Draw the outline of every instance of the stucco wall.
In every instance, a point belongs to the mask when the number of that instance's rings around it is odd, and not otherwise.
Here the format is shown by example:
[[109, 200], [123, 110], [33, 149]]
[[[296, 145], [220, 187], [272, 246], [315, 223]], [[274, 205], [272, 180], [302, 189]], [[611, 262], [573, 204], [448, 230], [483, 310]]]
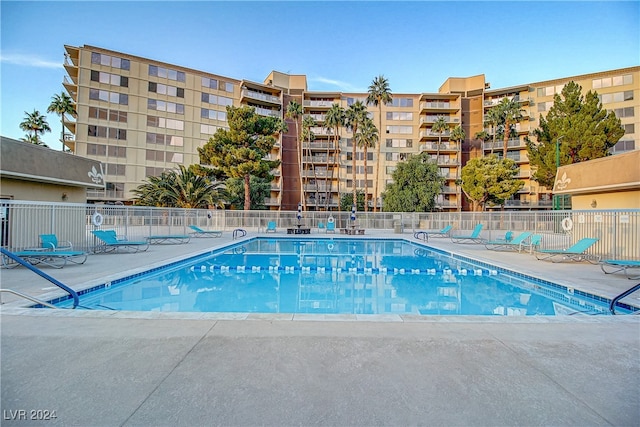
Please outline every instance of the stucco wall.
[[[0, 190], [0, 197], [16, 200], [32, 200], [52, 202], [86, 203], [86, 189], [83, 187], [67, 186], [29, 181], [22, 181], [9, 178], [2, 178]], [[65, 192], [67, 196], [66, 200], [62, 198]]]
[[[572, 209], [577, 210], [626, 209], [640, 209], [640, 190], [634, 191], [616, 192], [608, 193], [590, 194], [572, 195], [571, 201], [572, 205]], [[596, 201], [596, 207], [592, 206], [592, 201]]]

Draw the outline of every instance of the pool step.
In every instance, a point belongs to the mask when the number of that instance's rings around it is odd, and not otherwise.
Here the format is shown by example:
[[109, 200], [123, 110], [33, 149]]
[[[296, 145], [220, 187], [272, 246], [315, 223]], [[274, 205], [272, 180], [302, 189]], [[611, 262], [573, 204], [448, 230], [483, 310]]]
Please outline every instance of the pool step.
[[217, 272], [258, 273], [266, 272], [273, 273], [293, 273], [300, 272], [303, 274], [320, 274], [341, 273], [397, 275], [412, 274], [439, 275], [460, 276], [491, 276], [499, 274], [497, 270], [475, 269], [429, 269], [379, 268], [346, 267], [348, 268], [334, 267], [330, 268], [311, 266], [249, 266], [197, 265], [190, 268], [191, 271], [210, 272]]

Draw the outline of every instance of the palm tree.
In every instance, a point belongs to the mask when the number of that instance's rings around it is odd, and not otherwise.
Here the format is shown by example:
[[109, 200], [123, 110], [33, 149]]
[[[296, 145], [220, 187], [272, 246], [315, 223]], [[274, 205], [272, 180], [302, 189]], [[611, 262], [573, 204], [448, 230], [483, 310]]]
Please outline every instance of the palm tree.
[[[392, 96], [388, 81], [382, 74], [374, 79], [368, 90], [367, 104], [372, 104], [379, 107], [379, 114], [378, 129], [381, 130], [382, 124], [382, 105], [392, 103]], [[380, 157], [380, 148], [381, 144], [376, 145], [376, 170], [374, 182], [374, 212], [377, 212], [378, 188], [378, 184], [380, 173], [381, 158]]]
[[436, 120], [432, 126], [432, 131], [439, 134], [439, 140], [437, 150], [437, 157], [439, 157], [439, 153], [441, 145], [441, 140], [442, 136], [445, 132], [449, 130], [449, 124], [445, 117], [441, 115], [439, 115]]
[[73, 116], [77, 115], [77, 113], [73, 99], [63, 92], [59, 95], [57, 94], [52, 97], [52, 101], [47, 110], [47, 112], [51, 113], [55, 113], [60, 115], [62, 124], [61, 139], [62, 146], [64, 147], [65, 122], [65, 114], [69, 114]]
[[21, 142], [22, 141], [36, 145], [40, 145], [46, 147], [48, 147], [45, 143], [41, 141], [37, 135], [26, 134], [25, 137], [21, 138]]
[[300, 203], [302, 203], [304, 209], [306, 209], [306, 202], [304, 198], [303, 180], [302, 161], [302, 147], [299, 128], [299, 119], [303, 113], [303, 108], [301, 104], [294, 100], [291, 100], [287, 107], [286, 113], [286, 117], [291, 119], [295, 121], [296, 129], [297, 154], [298, 160], [299, 171], [300, 189]]
[[223, 198], [223, 184], [212, 180], [208, 177], [198, 174], [194, 165], [187, 167], [179, 164], [179, 169], [164, 172], [158, 177], [151, 176], [147, 178], [147, 182], [134, 189], [133, 193], [137, 195], [135, 199], [138, 204], [162, 207], [203, 208], [214, 206], [224, 207]]
[[367, 171], [367, 154], [368, 148], [374, 148], [379, 138], [378, 130], [372, 120], [367, 117], [360, 127], [357, 135], [354, 135], [354, 142], [357, 142], [357, 146], [363, 149], [364, 165], [364, 211], [368, 212], [368, 186], [367, 182], [368, 178]]
[[[491, 129], [492, 140], [491, 149], [491, 155], [495, 147], [495, 143], [497, 128], [502, 122], [499, 108], [496, 106], [489, 109], [485, 115], [484, 126]], [[487, 140], [483, 138], [485, 141]]]
[[[450, 141], [458, 142], [457, 160], [459, 165], [461, 160], [459, 156], [461, 152], [461, 144], [467, 136], [464, 131], [460, 125], [457, 125], [451, 132], [449, 137]], [[461, 205], [459, 200], [458, 203], [458, 210], [461, 210]], [[458, 171], [456, 178], [460, 177]], [[460, 194], [457, 194], [458, 199]]]
[[51, 128], [46, 120], [46, 116], [40, 114], [40, 112], [34, 109], [32, 113], [25, 112], [26, 115], [23, 121], [19, 125], [21, 129], [28, 133], [29, 136], [28, 141], [37, 145], [42, 145], [47, 146], [39, 139], [39, 134], [43, 134], [46, 132], [50, 132]]
[[[338, 156], [339, 142], [339, 128], [345, 125], [345, 110], [337, 103], [333, 103], [325, 115], [324, 126], [328, 129], [334, 129], [334, 151], [334, 155]], [[340, 195], [340, 178], [338, 175], [338, 195]], [[337, 204], [340, 210], [340, 203]], [[334, 181], [332, 179], [330, 182]]]
[[508, 143], [513, 125], [515, 125], [523, 119], [523, 114], [524, 110], [520, 107], [520, 103], [514, 99], [510, 99], [505, 97], [500, 102], [498, 106], [501, 117], [504, 124], [503, 149], [503, 158], [507, 159]]
[[352, 175], [353, 197], [353, 205], [357, 206], [356, 168], [356, 137], [359, 126], [364, 122], [367, 117], [367, 113], [366, 106], [361, 101], [357, 101], [347, 109], [345, 113], [345, 123], [352, 131]]
[[311, 141], [315, 139], [315, 135], [311, 129], [313, 127], [317, 125], [317, 122], [309, 115], [303, 116], [302, 127], [302, 138], [307, 141], [307, 155], [310, 159], [311, 165], [313, 171], [314, 177], [314, 181], [316, 184], [316, 192], [315, 196], [316, 206], [317, 211], [318, 189], [318, 183], [315, 166], [315, 163], [312, 158]]

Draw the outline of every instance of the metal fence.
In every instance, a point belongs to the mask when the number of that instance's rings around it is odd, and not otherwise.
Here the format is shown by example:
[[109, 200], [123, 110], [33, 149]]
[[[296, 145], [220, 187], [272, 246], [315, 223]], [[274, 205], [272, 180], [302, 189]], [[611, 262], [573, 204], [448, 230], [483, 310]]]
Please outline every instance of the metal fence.
[[[55, 234], [60, 241], [70, 241], [77, 250], [89, 250], [97, 244], [91, 231], [97, 229], [115, 229], [118, 235], [125, 236], [131, 240], [139, 240], [151, 235], [170, 234], [189, 234], [189, 224], [210, 230], [231, 231], [238, 227], [255, 232], [263, 232], [270, 221], [275, 221], [278, 230], [297, 226], [297, 211], [243, 211], [190, 209], [18, 201], [4, 201], [0, 202], [1, 245], [12, 251], [40, 246], [39, 234]], [[565, 248], [584, 237], [595, 237], [600, 239], [588, 252], [606, 258], [640, 260], [640, 210], [538, 211], [451, 212], [434, 213], [357, 212], [357, 228], [398, 233], [412, 233], [418, 230], [440, 229], [451, 223], [454, 234], [467, 234], [479, 223], [483, 224], [482, 238], [493, 239], [503, 237], [506, 231], [520, 232], [529, 231], [542, 236], [542, 248]], [[350, 223], [350, 212], [303, 212], [301, 224], [316, 233], [318, 222], [328, 223], [328, 217], [333, 216], [337, 228], [346, 228]]]

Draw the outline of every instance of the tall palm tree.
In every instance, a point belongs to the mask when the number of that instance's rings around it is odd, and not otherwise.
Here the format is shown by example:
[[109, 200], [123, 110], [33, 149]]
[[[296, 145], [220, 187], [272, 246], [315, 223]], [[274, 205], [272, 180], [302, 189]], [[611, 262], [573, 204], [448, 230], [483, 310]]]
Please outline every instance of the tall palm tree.
[[504, 125], [503, 148], [503, 158], [507, 159], [508, 143], [511, 134], [512, 126], [522, 121], [524, 111], [517, 100], [504, 97], [500, 102], [498, 106]]
[[375, 147], [379, 137], [379, 133], [373, 121], [367, 117], [361, 125], [358, 134], [353, 136], [358, 147], [363, 149], [364, 165], [364, 211], [368, 212], [368, 186], [367, 179], [368, 181], [367, 166], [367, 157], [368, 149]]
[[[388, 104], [392, 102], [392, 95], [388, 80], [382, 75], [380, 75], [374, 79], [368, 90], [367, 104], [372, 104], [379, 107], [379, 113], [378, 128], [381, 132], [382, 126], [382, 105]], [[378, 188], [378, 184], [380, 173], [381, 160], [380, 155], [380, 150], [381, 144], [376, 145], [376, 170], [374, 182], [374, 212], [377, 212]]]
[[491, 147], [491, 155], [495, 147], [495, 142], [497, 131], [497, 127], [502, 124], [502, 120], [499, 107], [495, 106], [488, 110], [485, 115], [484, 122], [484, 126], [491, 129], [492, 142]]
[[29, 137], [29, 141], [37, 145], [46, 145], [39, 139], [39, 134], [43, 134], [46, 132], [51, 132], [51, 128], [46, 120], [46, 116], [42, 115], [39, 111], [34, 109], [32, 113], [25, 112], [26, 115], [23, 121], [19, 125], [21, 129], [28, 133]]
[[302, 161], [302, 146], [299, 127], [299, 120], [303, 113], [303, 108], [301, 104], [294, 100], [291, 100], [287, 107], [286, 113], [286, 117], [291, 119], [295, 121], [296, 131], [297, 154], [299, 169], [300, 191], [300, 203], [302, 203], [304, 209], [306, 209], [306, 202], [304, 198], [303, 180]]
[[[314, 176], [314, 181], [316, 185], [316, 192], [315, 196], [316, 206], [317, 211], [318, 195], [318, 183], [315, 165], [315, 162], [313, 161], [311, 147], [311, 141], [315, 140], [315, 135], [311, 129], [313, 127], [317, 125], [317, 122], [309, 115], [303, 116], [302, 125], [302, 138], [307, 141], [307, 156], [309, 157]], [[304, 152], [303, 155], [304, 158]]]
[[439, 139], [437, 149], [437, 156], [439, 159], [439, 153], [441, 145], [442, 135], [446, 133], [449, 129], [449, 124], [445, 117], [441, 115], [439, 115], [436, 120], [432, 126], [432, 131], [439, 134]]
[[[334, 153], [337, 162], [339, 147], [339, 128], [345, 125], [345, 110], [337, 103], [333, 103], [325, 115], [324, 126], [328, 129], [332, 129], [334, 132]], [[340, 175], [337, 176], [338, 182], [338, 199], [340, 199]], [[340, 209], [340, 204], [338, 200], [338, 208]], [[329, 182], [333, 182], [333, 178], [332, 180]]]
[[352, 129], [352, 176], [353, 198], [353, 205], [357, 207], [356, 167], [356, 137], [359, 126], [364, 122], [367, 117], [367, 110], [365, 105], [361, 101], [357, 101], [347, 109], [345, 113], [345, 122], [348, 128]]
[[[458, 142], [458, 146], [456, 155], [458, 164], [456, 178], [460, 178], [460, 166], [461, 160], [460, 156], [461, 150], [461, 144], [467, 136], [464, 131], [460, 125], [457, 125], [451, 132], [449, 137], [450, 141]], [[461, 210], [461, 201], [459, 198], [457, 205], [459, 210]], [[457, 197], [460, 198], [459, 190], [457, 190]]]
[[52, 101], [48, 108], [46, 112], [59, 114], [61, 117], [62, 130], [61, 133], [61, 143], [64, 148], [65, 120], [65, 113], [74, 116], [78, 114], [75, 108], [75, 104], [72, 98], [68, 96], [65, 92], [61, 92], [60, 96], [57, 94], [52, 97]]

